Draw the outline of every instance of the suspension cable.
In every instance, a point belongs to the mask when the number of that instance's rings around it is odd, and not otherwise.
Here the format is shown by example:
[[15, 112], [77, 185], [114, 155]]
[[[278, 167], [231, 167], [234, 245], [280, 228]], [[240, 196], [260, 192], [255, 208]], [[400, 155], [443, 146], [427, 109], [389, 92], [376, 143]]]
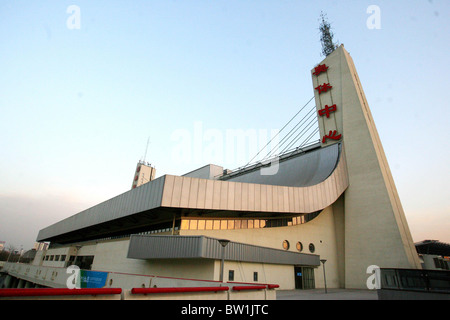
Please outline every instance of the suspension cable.
[[288, 126], [290, 122], [292, 122], [295, 117], [303, 111], [303, 109], [314, 99], [314, 95], [295, 115], [290, 119], [276, 135], [258, 152], [245, 166], [249, 165], [274, 139]]

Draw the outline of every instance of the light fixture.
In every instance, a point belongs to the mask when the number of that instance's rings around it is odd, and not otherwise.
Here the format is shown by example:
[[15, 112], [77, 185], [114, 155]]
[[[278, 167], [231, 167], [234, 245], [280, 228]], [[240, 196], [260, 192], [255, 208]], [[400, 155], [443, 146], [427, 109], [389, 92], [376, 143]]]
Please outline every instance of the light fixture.
[[324, 275], [324, 281], [325, 293], [327, 293], [326, 279], [325, 268], [325, 262], [328, 260], [324, 259], [322, 259], [320, 260], [323, 265]]
[[230, 240], [224, 239], [218, 239], [218, 242], [221, 244], [222, 248], [221, 264], [220, 275], [220, 281], [223, 282], [224, 266], [225, 248], [228, 244], [229, 244]]

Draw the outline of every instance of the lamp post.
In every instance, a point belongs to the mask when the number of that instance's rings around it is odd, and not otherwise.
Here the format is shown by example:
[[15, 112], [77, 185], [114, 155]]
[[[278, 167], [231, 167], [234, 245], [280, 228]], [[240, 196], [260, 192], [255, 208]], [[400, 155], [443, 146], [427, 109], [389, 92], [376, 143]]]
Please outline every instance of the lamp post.
[[227, 246], [230, 241], [231, 240], [224, 239], [220, 239], [218, 240], [222, 247], [221, 263], [220, 276], [220, 282], [223, 282], [224, 264], [225, 251], [225, 247]]
[[322, 262], [323, 266], [324, 277], [325, 293], [327, 293], [326, 279], [325, 266], [325, 262], [328, 260], [324, 259], [319, 260]]

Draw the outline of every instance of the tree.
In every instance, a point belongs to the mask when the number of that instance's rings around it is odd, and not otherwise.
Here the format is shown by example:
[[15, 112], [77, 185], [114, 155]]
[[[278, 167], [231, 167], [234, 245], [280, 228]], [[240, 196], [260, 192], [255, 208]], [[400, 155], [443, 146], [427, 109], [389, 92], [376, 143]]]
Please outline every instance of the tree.
[[333, 42], [333, 37], [334, 35], [331, 30], [331, 26], [328, 22], [326, 18], [326, 16], [322, 11], [321, 13], [321, 22], [319, 28], [319, 29], [321, 33], [321, 37], [320, 38], [322, 46], [322, 53], [325, 57], [332, 53], [338, 46], [338, 45]]
[[0, 257], [0, 261], [3, 261], [14, 262], [18, 260], [18, 252], [15, 246], [14, 246], [10, 244], [5, 249], [1, 251]]

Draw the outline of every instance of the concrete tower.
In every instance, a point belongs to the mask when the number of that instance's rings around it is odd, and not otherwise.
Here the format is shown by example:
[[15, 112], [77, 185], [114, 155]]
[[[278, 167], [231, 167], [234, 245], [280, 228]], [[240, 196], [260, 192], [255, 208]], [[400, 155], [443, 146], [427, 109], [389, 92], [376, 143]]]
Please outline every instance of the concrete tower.
[[145, 162], [141, 161], [139, 161], [136, 167], [135, 173], [132, 184], [132, 189], [133, 189], [142, 185], [150, 181], [154, 180], [156, 171], [156, 169], [149, 164]]
[[420, 263], [387, 160], [353, 61], [343, 44], [332, 53], [311, 71], [319, 122], [322, 146], [325, 146], [342, 141], [347, 164], [349, 185], [342, 198], [343, 212], [342, 220], [343, 230], [343, 238], [341, 258], [341, 270], [345, 270], [345, 288], [359, 288], [367, 278], [366, 269], [372, 265], [393, 268], [420, 268]]

